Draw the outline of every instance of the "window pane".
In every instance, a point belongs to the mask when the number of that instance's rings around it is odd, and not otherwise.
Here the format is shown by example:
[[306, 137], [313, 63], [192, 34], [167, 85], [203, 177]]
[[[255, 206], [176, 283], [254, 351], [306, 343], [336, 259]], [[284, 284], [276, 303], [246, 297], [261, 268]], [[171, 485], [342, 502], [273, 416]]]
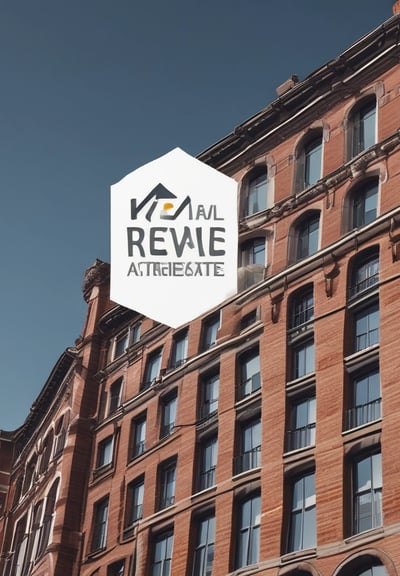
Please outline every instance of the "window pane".
[[305, 148], [305, 172], [304, 179], [305, 187], [310, 186], [316, 182], [321, 178], [322, 146], [322, 141], [320, 137], [309, 143]]
[[263, 210], [267, 209], [267, 196], [268, 182], [267, 173], [265, 172], [255, 177], [250, 179], [248, 187], [247, 210], [245, 214], [249, 216]]

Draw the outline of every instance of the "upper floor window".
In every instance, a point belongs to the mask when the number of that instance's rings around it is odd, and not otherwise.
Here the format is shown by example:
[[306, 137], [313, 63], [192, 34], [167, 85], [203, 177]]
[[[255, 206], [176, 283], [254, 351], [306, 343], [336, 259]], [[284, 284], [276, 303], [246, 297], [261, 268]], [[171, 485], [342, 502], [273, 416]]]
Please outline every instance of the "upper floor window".
[[174, 429], [176, 420], [177, 396], [176, 390], [171, 394], [170, 394], [161, 400], [161, 406], [162, 410], [161, 419], [161, 423], [160, 438], [164, 438], [172, 433]]
[[382, 525], [382, 479], [381, 452], [367, 454], [355, 459], [353, 466], [353, 535]]
[[210, 316], [203, 321], [202, 332], [202, 343], [201, 348], [203, 351], [208, 349], [215, 345], [217, 340], [217, 335], [220, 325], [220, 311]]
[[53, 448], [53, 434], [52, 429], [46, 437], [43, 443], [43, 448], [41, 456], [40, 463], [39, 473], [44, 473], [47, 469], [49, 463]]
[[130, 345], [136, 342], [140, 339], [141, 331], [141, 322], [137, 322], [130, 326], [120, 333], [113, 339], [111, 347], [111, 360], [115, 360], [123, 354]]
[[292, 483], [292, 492], [290, 522], [289, 539], [289, 552], [310, 548], [314, 548], [316, 544], [316, 507], [315, 484], [315, 473], [313, 472], [295, 478]]
[[354, 188], [351, 192], [352, 202], [352, 229], [359, 228], [368, 224], [375, 220], [377, 216], [379, 182], [377, 178], [374, 178], [361, 183]]
[[147, 415], [143, 414], [136, 418], [132, 421], [131, 436], [131, 459], [141, 455], [145, 451], [146, 433], [146, 416]]
[[239, 285], [239, 290], [243, 290], [264, 279], [266, 262], [265, 237], [256, 237], [258, 238], [253, 238], [243, 243], [240, 249], [240, 264], [238, 281]]
[[376, 344], [379, 342], [379, 305], [377, 301], [357, 311], [354, 315], [355, 332], [354, 335], [354, 352], [360, 351]]
[[272, 203], [270, 198], [271, 194], [270, 186], [267, 169], [265, 166], [261, 166], [251, 171], [246, 180], [244, 187], [246, 194], [244, 212], [244, 216], [250, 216], [267, 209]]
[[107, 567], [107, 576], [124, 576], [125, 572], [125, 560], [118, 560]]
[[296, 152], [296, 168], [295, 166], [296, 176], [295, 191], [300, 192], [316, 183], [322, 177], [322, 153], [323, 145], [322, 130], [314, 130], [304, 138], [300, 144]]
[[239, 473], [261, 466], [261, 420], [259, 417], [246, 423], [240, 428], [240, 453], [236, 463], [236, 472]]
[[46, 503], [44, 511], [43, 520], [42, 525], [40, 529], [40, 536], [38, 545], [37, 556], [38, 556], [44, 553], [49, 543], [52, 529], [53, 528], [56, 504], [59, 482], [59, 477], [53, 483], [50, 489], [46, 499]]
[[161, 465], [159, 475], [160, 487], [159, 510], [166, 508], [174, 504], [175, 500], [176, 469], [176, 458]]
[[355, 262], [353, 262], [352, 269], [349, 293], [350, 297], [358, 296], [376, 285], [379, 281], [379, 255], [377, 250], [364, 252], [357, 256]]
[[260, 362], [259, 349], [258, 344], [256, 347], [241, 354], [239, 358], [240, 384], [239, 397], [243, 398], [260, 389], [261, 385]]
[[95, 504], [93, 514], [93, 524], [92, 531], [91, 548], [91, 552], [96, 552], [94, 551], [100, 550], [106, 547], [107, 526], [108, 516], [108, 510], [109, 500], [107, 496], [100, 501]]
[[121, 404], [122, 386], [123, 378], [121, 377], [116, 380], [110, 387], [108, 413], [109, 415], [116, 411]]
[[215, 476], [217, 460], [218, 444], [217, 437], [213, 436], [202, 443], [200, 447], [200, 460], [199, 483], [198, 490], [203, 490], [215, 485]]
[[303, 340], [301, 342], [293, 346], [293, 370], [292, 375], [293, 379], [300, 378], [312, 373], [315, 371], [315, 352], [314, 339], [313, 338], [309, 339]]
[[54, 453], [55, 458], [60, 455], [64, 448], [66, 440], [67, 434], [67, 430], [69, 422], [69, 413], [64, 413], [58, 420], [56, 423], [55, 430]]
[[206, 418], [217, 412], [218, 408], [219, 390], [219, 372], [213, 372], [201, 377], [201, 395], [200, 400], [201, 404], [200, 409], [200, 418]]
[[171, 359], [170, 364], [172, 368], [178, 367], [184, 363], [187, 359], [188, 339], [188, 328], [174, 335], [172, 349]]
[[98, 446], [96, 468], [98, 469], [108, 465], [112, 463], [113, 455], [113, 436], [109, 436], [100, 442]]
[[297, 239], [296, 260], [299, 261], [317, 252], [319, 247], [319, 214], [315, 214], [305, 219], [303, 219], [297, 229]]
[[126, 509], [125, 518], [125, 531], [132, 527], [136, 522], [142, 518], [143, 514], [144, 490], [144, 478], [143, 476], [128, 484], [127, 490]]
[[349, 429], [363, 425], [369, 422], [375, 421], [381, 417], [381, 395], [379, 370], [375, 367], [364, 373], [353, 378], [351, 384], [351, 406], [347, 413], [347, 428]]
[[158, 377], [160, 373], [162, 353], [162, 348], [161, 348], [149, 354], [147, 358], [146, 365], [142, 387], [143, 389], [147, 388], [153, 384]]
[[291, 301], [290, 328], [296, 328], [312, 321], [314, 317], [314, 305], [313, 288], [312, 286], [295, 293]]
[[349, 128], [348, 132], [349, 138], [349, 148], [350, 152], [349, 159], [357, 155], [372, 146], [376, 143], [376, 98], [374, 96], [364, 99], [353, 108], [349, 116]]
[[290, 413], [290, 428], [288, 432], [287, 443], [287, 450], [296, 450], [310, 446], [315, 445], [316, 410], [316, 400], [314, 394], [307, 397], [300, 398], [292, 402]]
[[211, 515], [200, 519], [197, 523], [196, 546], [194, 552], [194, 559], [192, 576], [211, 576], [213, 568], [215, 535], [215, 515]]
[[151, 568], [151, 576], [172, 576], [171, 567], [173, 544], [173, 531], [168, 531], [157, 536], [153, 545], [153, 552]]
[[260, 531], [261, 509], [261, 496], [258, 494], [250, 497], [240, 503], [237, 536], [237, 549], [236, 568], [240, 568], [246, 566], [256, 563], [259, 559]]

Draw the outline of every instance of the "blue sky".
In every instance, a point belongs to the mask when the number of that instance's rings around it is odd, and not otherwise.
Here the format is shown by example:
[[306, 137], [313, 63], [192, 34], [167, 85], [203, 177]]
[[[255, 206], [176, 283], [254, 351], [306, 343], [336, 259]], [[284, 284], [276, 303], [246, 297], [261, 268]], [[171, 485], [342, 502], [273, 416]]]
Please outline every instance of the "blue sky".
[[301, 0], [67, 0], [1, 0], [0, 5], [0, 171], [1, 211], [0, 241], [2, 272], [0, 291], [2, 308], [0, 429], [11, 430], [22, 424], [58, 357], [80, 334], [86, 310], [81, 290], [84, 271], [98, 258], [109, 261], [109, 187], [129, 172], [178, 146], [194, 156], [231, 132], [234, 127], [269, 104], [276, 96], [275, 89], [293, 73], [303, 78], [392, 15], [392, 0], [341, 0], [331, 1]]

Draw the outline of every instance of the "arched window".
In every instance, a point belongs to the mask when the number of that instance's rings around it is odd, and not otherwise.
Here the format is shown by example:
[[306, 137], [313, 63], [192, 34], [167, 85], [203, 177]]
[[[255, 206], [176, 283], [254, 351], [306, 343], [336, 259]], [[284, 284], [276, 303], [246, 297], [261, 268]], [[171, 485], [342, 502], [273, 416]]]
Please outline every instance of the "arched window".
[[363, 99], [354, 106], [350, 113], [348, 123], [348, 159], [353, 158], [376, 143], [376, 97], [373, 95]]
[[322, 177], [322, 145], [323, 139], [322, 134], [322, 130], [318, 129], [319, 130], [313, 130], [302, 140], [297, 148], [296, 154], [295, 179], [295, 192], [297, 193], [315, 184]]
[[289, 263], [296, 262], [308, 257], [318, 251], [319, 247], [319, 227], [320, 215], [319, 211], [313, 210], [302, 215], [299, 219], [295, 221], [291, 228], [289, 235], [288, 257]]
[[259, 212], [263, 211], [272, 206], [272, 190], [266, 166], [260, 166], [255, 168], [248, 174], [243, 183], [242, 214], [245, 217], [251, 216]]
[[55, 513], [55, 509], [59, 482], [59, 478], [57, 478], [52, 485], [47, 496], [43, 519], [43, 520], [38, 548], [38, 556], [44, 553], [50, 540], [50, 536], [52, 527], [53, 520]]

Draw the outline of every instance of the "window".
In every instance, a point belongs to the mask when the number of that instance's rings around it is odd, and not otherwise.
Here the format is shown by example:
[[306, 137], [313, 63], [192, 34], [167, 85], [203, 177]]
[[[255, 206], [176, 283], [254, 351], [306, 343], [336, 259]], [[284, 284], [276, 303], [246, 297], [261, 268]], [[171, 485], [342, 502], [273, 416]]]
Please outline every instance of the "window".
[[160, 437], [163, 438], [169, 435], [173, 432], [175, 426], [176, 418], [177, 398], [176, 391], [172, 394], [162, 400], [162, 420], [160, 433]]
[[368, 568], [364, 569], [360, 572], [359, 573], [358, 571], [356, 576], [387, 576], [387, 572], [384, 566], [382, 565], [376, 565]]
[[297, 228], [297, 238], [296, 261], [299, 261], [317, 252], [319, 247], [319, 214], [314, 214], [307, 218], [303, 218], [300, 224]]
[[106, 547], [107, 524], [108, 516], [108, 503], [109, 505], [108, 497], [107, 497], [96, 503], [94, 507], [93, 520], [93, 525], [91, 545], [91, 553], [102, 549]]
[[148, 355], [146, 365], [143, 383], [142, 388], [146, 388], [152, 385], [158, 377], [160, 373], [161, 362], [162, 352], [161, 348]]
[[353, 109], [349, 117], [349, 123], [350, 144], [351, 158], [362, 152], [376, 143], [376, 99], [375, 97], [364, 100]]
[[379, 342], [379, 306], [377, 302], [358, 312], [356, 312], [354, 317], [355, 327], [355, 332], [354, 351], [357, 352], [374, 345]]
[[261, 422], [260, 417], [256, 419], [246, 423], [240, 430], [240, 454], [236, 464], [236, 473], [242, 472], [261, 466]]
[[98, 446], [97, 458], [96, 467], [98, 469], [108, 465], [112, 463], [113, 455], [113, 436], [109, 436], [100, 442]]
[[218, 444], [217, 437], [213, 437], [206, 440], [200, 447], [200, 462], [199, 485], [199, 490], [203, 490], [211, 487], [215, 485], [215, 476], [217, 460]]
[[352, 229], [358, 228], [366, 225], [376, 219], [377, 215], [378, 191], [379, 183], [378, 179], [373, 179], [359, 185], [351, 192], [352, 200], [352, 213], [353, 217], [352, 224]]
[[289, 552], [316, 547], [316, 508], [315, 485], [315, 474], [313, 472], [294, 479], [292, 486], [292, 493], [289, 537]]
[[171, 361], [170, 364], [172, 368], [178, 367], [184, 363], [187, 359], [188, 337], [188, 329], [182, 331], [175, 335], [173, 341]]
[[137, 322], [121, 333], [116, 336], [112, 344], [111, 358], [114, 360], [118, 358], [124, 354], [128, 347], [130, 345], [136, 342], [140, 339], [141, 331], [141, 322]]
[[350, 293], [350, 297], [354, 297], [364, 293], [366, 291], [375, 286], [379, 280], [379, 254], [375, 251], [372, 253], [362, 254], [361, 257], [357, 258], [353, 266], [351, 277]]
[[295, 400], [291, 408], [291, 415], [290, 428], [288, 432], [287, 443], [287, 449], [290, 451], [295, 450], [314, 445], [315, 441], [316, 406], [316, 400], [314, 396]]
[[176, 459], [168, 462], [161, 465], [160, 472], [160, 493], [159, 508], [160, 510], [168, 507], [174, 504], [175, 500], [176, 469]]
[[131, 454], [131, 458], [137, 457], [144, 453], [145, 449], [146, 431], [146, 415], [142, 415], [132, 421], [131, 437], [132, 441]]
[[108, 413], [109, 415], [116, 411], [121, 404], [121, 398], [122, 386], [123, 378], [122, 377], [113, 382], [110, 388], [109, 399], [109, 408]]
[[44, 473], [47, 469], [50, 459], [53, 448], [53, 433], [54, 432], [50, 431], [45, 439], [43, 444], [43, 448], [40, 460], [40, 465], [39, 472], [40, 474]]
[[220, 326], [220, 312], [211, 316], [204, 320], [202, 332], [202, 351], [206, 350], [210, 348], [216, 344], [218, 330]]
[[21, 572], [21, 567], [23, 564], [25, 555], [27, 540], [27, 536], [28, 538], [26, 527], [27, 521], [27, 517], [26, 515], [19, 520], [16, 526], [14, 534], [13, 543], [12, 550], [13, 548], [13, 554], [11, 562], [10, 573], [9, 571], [10, 576], [20, 576]]
[[293, 347], [293, 358], [294, 366], [293, 375], [294, 379], [300, 378], [314, 372], [315, 368], [315, 360], [314, 339], [308, 339], [305, 341], [303, 341]]
[[151, 576], [171, 576], [171, 565], [173, 545], [173, 532], [167, 532], [160, 535], [155, 539], [153, 549], [153, 557], [151, 569]]
[[201, 392], [202, 394], [200, 415], [202, 418], [206, 418], [217, 412], [218, 407], [219, 387], [219, 373], [213, 373], [202, 377], [201, 388]]
[[127, 492], [126, 510], [125, 521], [125, 528], [126, 530], [133, 526], [136, 522], [142, 518], [143, 514], [144, 488], [144, 477], [139, 478], [141, 479], [137, 479], [129, 484], [128, 483]]
[[115, 338], [113, 353], [113, 360], [117, 359], [119, 357], [123, 354], [124, 354], [128, 345], [129, 341], [129, 333], [130, 332], [126, 331]]
[[196, 547], [194, 551], [193, 576], [211, 576], [213, 567], [214, 555], [215, 531], [215, 518], [213, 514], [198, 521], [197, 526], [197, 530]]
[[107, 576], [124, 576], [125, 570], [125, 562], [124, 560], [120, 560], [118, 561], [113, 563], [107, 567]]
[[240, 264], [238, 281], [240, 290], [244, 290], [258, 282], [262, 281], [264, 278], [266, 256], [265, 243], [265, 237], [260, 238], [253, 238], [242, 244], [240, 252]]
[[316, 183], [322, 177], [322, 132], [319, 130], [313, 130], [312, 133], [307, 135], [305, 139], [303, 139], [296, 151], [296, 156], [295, 179], [296, 177], [295, 188], [296, 192], [300, 192]]
[[353, 465], [353, 535], [376, 527], [382, 525], [382, 485], [381, 454], [379, 452], [365, 456], [364, 455], [355, 461]]
[[240, 384], [240, 398], [243, 398], [260, 389], [261, 385], [260, 365], [259, 348], [257, 347], [244, 353], [239, 356]]
[[54, 457], [55, 458], [61, 454], [64, 448], [67, 435], [67, 430], [69, 422], [69, 413], [64, 413], [58, 420], [55, 427]]
[[381, 417], [381, 396], [379, 371], [377, 368], [353, 379], [352, 384], [352, 404], [347, 414], [347, 428], [349, 429], [363, 425], [369, 422], [375, 421]]
[[258, 311], [259, 310], [255, 309], [249, 313], [243, 316], [240, 320], [240, 330], [242, 331], [246, 329], [256, 323], [258, 319]]
[[239, 518], [237, 552], [236, 568], [239, 568], [256, 563], [259, 559], [260, 522], [261, 510], [261, 499], [259, 495], [255, 495], [245, 500], [240, 503]]
[[297, 328], [312, 321], [314, 317], [314, 308], [313, 287], [301, 291], [295, 294], [292, 301], [291, 309], [290, 328]]
[[272, 205], [271, 190], [266, 167], [258, 167], [249, 174], [247, 180], [247, 186], [245, 183], [245, 188], [247, 192], [246, 201], [244, 209], [244, 216], [251, 216], [268, 208]]

